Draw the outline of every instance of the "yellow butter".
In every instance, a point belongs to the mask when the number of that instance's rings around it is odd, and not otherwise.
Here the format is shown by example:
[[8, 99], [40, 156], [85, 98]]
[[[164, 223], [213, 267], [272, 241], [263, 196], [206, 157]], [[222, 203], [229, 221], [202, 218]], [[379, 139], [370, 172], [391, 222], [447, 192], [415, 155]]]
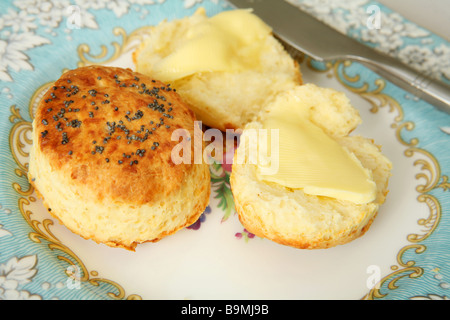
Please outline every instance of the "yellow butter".
[[153, 76], [163, 81], [173, 81], [196, 73], [220, 71], [227, 72], [239, 71], [257, 67], [260, 53], [265, 40], [272, 30], [264, 22], [247, 10], [233, 10], [220, 13], [198, 24], [191, 28], [173, 51], [153, 66]]
[[[329, 197], [353, 202], [357, 204], [363, 204], [373, 201], [376, 196], [376, 185], [373, 180], [370, 170], [364, 168], [355, 155], [339, 144], [321, 129], [308, 120], [305, 107], [293, 99], [275, 106], [263, 122], [263, 127], [270, 132], [274, 129], [278, 130], [279, 138], [278, 155], [272, 153], [269, 158], [278, 160], [278, 172], [270, 175], [264, 174], [264, 166], [258, 162], [257, 173], [259, 179], [268, 182], [273, 182], [292, 189], [302, 189], [306, 194]], [[273, 153], [275, 149], [269, 146], [268, 150]]]

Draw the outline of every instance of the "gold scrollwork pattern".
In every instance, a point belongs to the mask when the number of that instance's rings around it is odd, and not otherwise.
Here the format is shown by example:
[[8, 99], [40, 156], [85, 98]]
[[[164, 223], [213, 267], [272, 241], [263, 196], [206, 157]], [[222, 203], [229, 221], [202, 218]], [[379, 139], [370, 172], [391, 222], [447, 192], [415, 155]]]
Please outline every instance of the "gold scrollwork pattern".
[[383, 298], [388, 295], [381, 293], [381, 286], [385, 284], [389, 290], [394, 290], [399, 288], [398, 281], [403, 278], [408, 277], [412, 279], [421, 277], [424, 272], [423, 268], [416, 266], [414, 261], [403, 262], [403, 256], [406, 252], [410, 250], [414, 250], [416, 254], [420, 254], [426, 251], [426, 246], [422, 245], [414, 244], [416, 245], [409, 245], [404, 247], [398, 252], [397, 256], [397, 260], [398, 266], [392, 266], [390, 269], [394, 271], [379, 281], [369, 293], [364, 296], [363, 300], [370, 300]]
[[[380, 280], [364, 297], [364, 299], [370, 299], [381, 298], [388, 295], [381, 292], [381, 288], [385, 287], [390, 290], [394, 290], [398, 288], [398, 280], [405, 277], [414, 278], [418, 278], [423, 275], [424, 269], [416, 265], [414, 261], [403, 262], [403, 257], [406, 251], [413, 250], [417, 255], [425, 252], [427, 248], [420, 243], [431, 235], [438, 225], [441, 217], [441, 206], [439, 200], [428, 192], [441, 187], [445, 191], [450, 190], [450, 185], [447, 176], [441, 174], [441, 169], [438, 161], [431, 153], [418, 147], [419, 142], [419, 138], [413, 138], [408, 141], [403, 137], [402, 133], [404, 130], [411, 131], [415, 129], [415, 123], [408, 121], [404, 121], [404, 112], [400, 104], [394, 98], [382, 92], [386, 85], [386, 81], [380, 78], [374, 81], [375, 89], [370, 89], [369, 83], [364, 83], [359, 86], [354, 85], [360, 80], [359, 75], [351, 76], [345, 72], [347, 67], [351, 66], [352, 62], [346, 61], [336, 61], [331, 65], [327, 63], [326, 70], [333, 70], [335, 78], [347, 89], [357, 94], [370, 103], [371, 107], [370, 111], [375, 114], [382, 108], [387, 107], [389, 112], [395, 114], [394, 121], [391, 126], [395, 131], [395, 135], [397, 139], [405, 148], [404, 155], [411, 158], [413, 156], [421, 158], [414, 161], [414, 166], [419, 167], [420, 171], [415, 177], [419, 183], [415, 189], [419, 193], [417, 201], [426, 205], [429, 212], [429, 216], [418, 220], [417, 224], [423, 228], [421, 234], [409, 234], [406, 239], [412, 244], [404, 247], [397, 254], [397, 265], [391, 266], [392, 272]], [[307, 67], [315, 69], [311, 63], [307, 63]]]
[[[134, 294], [126, 296], [124, 288], [114, 281], [97, 277], [90, 276], [99, 274], [94, 271], [89, 272], [84, 264], [81, 260], [69, 247], [64, 244], [50, 231], [54, 221], [50, 219], [37, 220], [32, 218], [33, 212], [26, 208], [31, 204], [37, 201], [34, 195], [34, 189], [31, 184], [27, 184], [28, 189], [24, 189], [21, 184], [17, 182], [13, 182], [12, 187], [19, 195], [18, 205], [20, 212], [27, 223], [33, 230], [29, 234], [29, 239], [36, 243], [41, 243], [43, 239], [48, 243], [48, 247], [53, 251], [61, 252], [56, 256], [59, 260], [68, 264], [68, 266], [77, 266], [80, 270], [78, 280], [97, 287], [101, 283], [108, 283], [117, 293], [111, 291], [106, 293], [111, 299], [117, 299], [138, 300], [142, 298], [138, 295]], [[27, 176], [28, 166], [29, 149], [32, 143], [31, 135], [32, 131], [32, 122], [26, 120], [21, 116], [19, 108], [14, 105], [11, 108], [11, 115], [9, 119], [13, 125], [9, 134], [10, 150], [13, 158], [18, 167], [14, 171], [17, 176], [22, 178]], [[34, 112], [37, 105], [45, 92], [51, 84], [50, 83], [40, 87], [33, 95], [29, 105], [29, 115], [32, 120], [34, 117]], [[70, 270], [66, 267], [66, 275], [71, 276], [67, 270]]]
[[137, 29], [128, 35], [124, 29], [120, 27], [113, 28], [113, 35], [117, 37], [120, 36], [122, 39], [122, 45], [115, 41], [111, 43], [113, 50], [112, 54], [108, 58], [108, 50], [107, 46], [103, 45], [100, 46], [101, 50], [99, 54], [92, 54], [89, 45], [85, 44], [80, 44], [77, 50], [80, 60], [78, 63], [78, 67], [81, 67], [94, 64], [105, 63], [116, 60], [118, 58], [122, 55], [130, 52], [136, 48], [142, 42], [145, 37], [153, 27], [151, 26], [145, 26]]

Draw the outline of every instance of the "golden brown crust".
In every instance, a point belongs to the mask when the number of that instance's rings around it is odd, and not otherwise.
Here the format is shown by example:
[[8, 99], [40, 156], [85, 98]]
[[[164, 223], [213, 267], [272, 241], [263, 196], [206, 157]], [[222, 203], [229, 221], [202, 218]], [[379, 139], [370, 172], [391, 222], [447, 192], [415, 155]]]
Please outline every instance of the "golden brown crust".
[[[89, 237], [84, 235], [77, 230], [75, 230], [68, 228], [69, 230], [87, 240], [92, 240], [98, 243], [103, 243], [110, 247], [121, 248], [134, 252], [138, 244], [149, 242], [157, 242], [165, 237], [173, 234], [182, 229], [195, 223], [200, 217], [209, 203], [210, 191], [211, 193], [209, 181], [210, 181], [209, 170], [204, 170], [200, 167], [194, 167], [199, 173], [198, 175], [201, 180], [199, 184], [201, 186], [198, 193], [193, 196], [198, 196], [198, 201], [190, 217], [185, 224], [177, 226], [177, 227], [169, 231], [164, 231], [156, 238], [140, 242], [136, 241], [129, 244], [125, 244], [119, 241], [104, 241], [95, 237]], [[60, 224], [64, 225], [60, 218], [50, 207], [46, 202], [45, 198], [35, 186], [34, 179], [30, 178], [30, 184], [32, 185], [37, 196], [43, 200], [43, 204], [46, 209]]]
[[294, 59], [294, 64], [297, 71], [296, 74], [296, 82], [299, 84], [297, 85], [302, 85], [303, 83], [303, 75], [301, 71], [299, 63], [295, 60]]
[[39, 132], [39, 149], [47, 157], [55, 170], [66, 170], [72, 178], [72, 182], [89, 186], [97, 195], [98, 199], [109, 198], [138, 205], [151, 202], [169, 194], [178, 188], [183, 181], [187, 172], [192, 169], [193, 164], [183, 164], [175, 165], [171, 160], [171, 151], [178, 141], [171, 141], [172, 131], [181, 128], [186, 129], [193, 135], [195, 117], [193, 112], [182, 102], [178, 94], [169, 86], [128, 69], [98, 66], [89, 66], [66, 72], [43, 97], [35, 116], [35, 130]]

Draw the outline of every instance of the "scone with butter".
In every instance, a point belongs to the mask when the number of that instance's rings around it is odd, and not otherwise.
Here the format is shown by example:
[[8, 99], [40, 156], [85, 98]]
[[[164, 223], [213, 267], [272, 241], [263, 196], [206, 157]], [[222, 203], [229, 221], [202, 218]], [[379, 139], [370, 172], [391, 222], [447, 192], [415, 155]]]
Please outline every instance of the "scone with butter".
[[195, 115], [172, 88], [161, 82], [127, 69], [97, 66], [90, 66], [68, 71], [61, 76], [43, 97], [37, 109], [33, 123], [33, 144], [30, 155], [29, 170], [29, 180], [43, 200], [49, 211], [69, 229], [80, 236], [111, 246], [134, 250], [137, 244], [145, 242], [155, 242], [195, 222], [209, 203], [210, 185], [209, 167], [205, 164], [196, 164], [192, 161], [175, 165], [172, 160], [172, 149], [179, 143], [170, 139], [174, 130], [182, 129], [194, 136]]
[[234, 10], [222, 12], [212, 17], [207, 17], [204, 9], [199, 9], [194, 15], [173, 21], [165, 21], [154, 27], [148, 36], [133, 54], [133, 58], [137, 71], [152, 76], [172, 85], [205, 125], [225, 131], [227, 129], [241, 129], [279, 92], [292, 88], [302, 83], [302, 79], [298, 63], [290, 57], [283, 47], [273, 36], [269, 27], [255, 15], [248, 10]]
[[311, 249], [327, 248], [347, 243], [363, 235], [369, 228], [387, 194], [387, 188], [392, 166], [390, 161], [381, 153], [380, 148], [372, 140], [359, 136], [348, 135], [362, 122], [358, 112], [353, 108], [344, 94], [331, 89], [320, 88], [311, 84], [306, 84], [280, 94], [261, 114], [256, 121], [250, 123], [245, 127], [235, 154], [230, 180], [236, 208], [240, 221], [250, 232], [278, 243], [298, 248]]

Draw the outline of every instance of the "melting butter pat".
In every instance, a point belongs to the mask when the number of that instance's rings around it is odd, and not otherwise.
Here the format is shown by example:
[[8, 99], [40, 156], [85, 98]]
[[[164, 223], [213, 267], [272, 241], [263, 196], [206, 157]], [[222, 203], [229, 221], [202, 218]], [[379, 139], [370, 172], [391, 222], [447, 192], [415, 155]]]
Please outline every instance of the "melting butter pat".
[[241, 9], [222, 12], [199, 23], [186, 32], [183, 38], [172, 52], [154, 65], [153, 70], [153, 76], [163, 81], [173, 81], [197, 73], [218, 71], [231, 72], [257, 68], [259, 60], [259, 55], [267, 37], [271, 33], [271, 29], [261, 20], [248, 10]]
[[[290, 103], [280, 104], [269, 113], [269, 117], [263, 122], [263, 127], [270, 133], [273, 129], [278, 130], [279, 139], [278, 154], [271, 154], [271, 159], [278, 159], [278, 172], [274, 174], [264, 174], [264, 166], [258, 164], [257, 173], [260, 180], [276, 183], [292, 189], [302, 189], [306, 194], [331, 197], [337, 199], [350, 201], [357, 204], [369, 203], [376, 198], [376, 185], [373, 181], [371, 171], [363, 167], [361, 163], [354, 154], [342, 146], [329, 136], [320, 128], [308, 120], [305, 110], [301, 110], [302, 105], [291, 100]], [[276, 149], [268, 147], [268, 152], [272, 152]]]

